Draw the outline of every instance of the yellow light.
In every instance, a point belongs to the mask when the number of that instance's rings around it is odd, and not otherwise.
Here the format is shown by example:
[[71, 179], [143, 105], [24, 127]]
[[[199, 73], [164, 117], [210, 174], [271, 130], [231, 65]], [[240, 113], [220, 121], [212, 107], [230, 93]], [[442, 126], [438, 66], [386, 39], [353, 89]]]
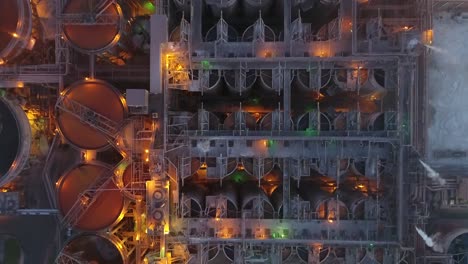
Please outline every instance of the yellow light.
[[141, 240], [140, 239], [140, 235], [138, 234], [136, 234], [135, 239], [137, 241]]
[[145, 149], [145, 153], [149, 153], [149, 150], [147, 149]]
[[17, 85], [18, 88], [23, 88], [24, 87], [24, 83], [22, 82], [18, 82]]
[[220, 221], [220, 218], [217, 217], [216, 219], [215, 217], [215, 221]]
[[20, 36], [16, 33], [12, 33], [11, 35], [15, 38], [18, 38]]
[[8, 189], [4, 188], [2, 190], [3, 194], [4, 193], [8, 192]]
[[5, 60], [0, 58], [0, 65], [1, 65], [5, 64]]
[[86, 77], [84, 78], [86, 82], [87, 81], [89, 80], [89, 77]]
[[358, 184], [357, 187], [359, 188], [363, 188], [366, 187], [362, 184]]
[[206, 162], [203, 162], [200, 167], [200, 169], [206, 169], [207, 167], [207, 166]]
[[328, 219], [329, 224], [330, 223], [333, 223], [334, 222], [333, 219]]
[[60, 182], [58, 181], [54, 184], [58, 187]]
[[147, 158], [146, 157], [145, 162], [149, 162], [149, 158]]

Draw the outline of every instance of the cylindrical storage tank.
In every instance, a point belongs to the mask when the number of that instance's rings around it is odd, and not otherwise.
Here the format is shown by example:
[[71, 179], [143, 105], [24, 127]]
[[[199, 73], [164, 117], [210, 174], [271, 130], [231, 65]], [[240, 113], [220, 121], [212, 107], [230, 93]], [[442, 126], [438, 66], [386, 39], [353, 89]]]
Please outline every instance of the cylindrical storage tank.
[[324, 69], [320, 71], [317, 69], [311, 69], [310, 71], [304, 70], [297, 70], [295, 80], [295, 82], [301, 90], [310, 91], [318, 90], [323, 88], [329, 84], [332, 78], [333, 74], [332, 70], [328, 69]]
[[310, 132], [314, 133], [317, 131], [327, 131], [331, 130], [331, 122], [329, 118], [326, 114], [317, 112], [318, 111], [312, 111], [302, 115], [298, 118], [297, 125], [297, 130], [302, 131], [312, 131]]
[[219, 130], [220, 126], [220, 122], [217, 116], [214, 114], [203, 109], [201, 109], [191, 117], [188, 123], [188, 129], [191, 130]]
[[346, 91], [357, 91], [358, 80], [361, 88], [368, 80], [369, 74], [369, 70], [365, 69], [336, 69], [334, 72], [334, 82], [341, 90]]
[[[260, 17], [256, 22], [247, 28], [243, 33], [242, 38], [242, 42], [250, 42], [255, 41], [253, 40], [257, 38], [256, 36], [261, 32], [255, 31], [258, 30], [262, 30], [264, 31], [262, 35], [264, 36], [264, 41], [267, 42], [273, 42], [276, 40], [276, 36], [272, 28], [264, 24], [262, 19]], [[259, 25], [263, 25], [263, 29], [257, 26]]]
[[357, 220], [364, 220], [365, 218], [365, 201], [368, 199], [366, 195], [362, 192], [358, 190], [352, 190], [352, 189], [348, 187], [340, 191], [340, 200], [345, 202], [346, 205], [349, 211], [351, 218]]
[[185, 16], [190, 17], [191, 15], [191, 0], [174, 0], [174, 4], [176, 5], [177, 9], [183, 11]]
[[[270, 219], [274, 217], [274, 208], [265, 192], [259, 187], [254, 183], [246, 183], [240, 187], [241, 207], [243, 213], [247, 212], [251, 215], [245, 217], [252, 218], [263, 218]], [[258, 213], [255, 209], [260, 207], [264, 209]]]
[[[96, 200], [87, 207], [74, 219], [70, 220], [74, 222], [74, 227], [81, 230], [92, 231], [97, 231], [102, 230], [116, 223], [121, 220], [125, 206], [124, 196], [112, 180], [108, 180], [102, 187], [102, 191], [97, 192]], [[110, 173], [111, 168], [102, 164], [80, 164], [64, 174], [56, 184], [57, 190], [59, 209], [62, 215], [65, 216], [72, 210], [76, 210], [77, 206], [81, 206], [82, 200], [80, 201], [81, 194], [90, 188], [100, 188], [98, 187], [91, 187], [96, 180], [104, 174]], [[112, 173], [108, 177], [115, 177]]]
[[221, 11], [224, 17], [229, 17], [235, 14], [235, 13], [237, 9], [239, 0], [205, 0], [206, 3], [210, 8], [215, 17], [221, 17]]
[[374, 113], [369, 116], [367, 122], [367, 130], [372, 131], [383, 131], [386, 129], [385, 118], [385, 113], [383, 112], [377, 112], [379, 113]]
[[248, 15], [246, 16], [254, 17], [259, 14], [260, 10], [262, 15], [267, 15], [269, 12], [272, 5], [274, 1], [272, 0], [243, 0], [242, 4], [243, 6], [243, 14]]
[[23, 169], [28, 160], [31, 146], [31, 129], [26, 115], [19, 105], [0, 97], [0, 177], [0, 186], [4, 185], [14, 179]]
[[224, 120], [224, 129], [229, 130], [255, 130], [256, 126], [256, 118], [251, 114], [247, 112], [235, 112], [231, 114]]
[[[217, 40], [218, 40], [218, 31], [217, 33], [218, 28], [218, 24], [215, 25], [209, 29], [205, 36], [205, 41], [208, 42], [213, 42]], [[228, 24], [228, 28], [227, 33], [228, 33], [227, 37], [227, 41], [230, 42], [236, 42], [238, 39], [239, 35], [237, 31], [233, 26], [229, 25]]]
[[[115, 1], [111, 1], [91, 0], [87, 1], [77, 0], [69, 0], [63, 10], [64, 20], [62, 21], [64, 38], [69, 42], [71, 46], [80, 51], [88, 53], [98, 53], [106, 50], [112, 47], [119, 41], [121, 33], [123, 16], [121, 8]], [[78, 17], [78, 21], [74, 18], [67, 19], [67, 14], [71, 17]], [[85, 18], [81, 14], [86, 14]]]
[[150, 134], [149, 134], [152, 129], [153, 124], [152, 119], [141, 116], [134, 116], [125, 121], [125, 124], [122, 129], [121, 129], [117, 138], [117, 144], [120, 150], [129, 153], [140, 154], [147, 153], [151, 147], [152, 140]]
[[186, 184], [182, 189], [182, 194], [183, 200], [182, 200], [184, 211], [181, 213], [186, 217], [202, 217], [204, 212], [205, 202], [205, 191], [203, 187], [197, 184]]
[[212, 94], [210, 93], [215, 93], [221, 89], [223, 87], [222, 74], [221, 70], [203, 70], [198, 72], [198, 78], [202, 92]]
[[[238, 199], [236, 187], [233, 183], [223, 182], [222, 187], [218, 185], [210, 186], [212, 188], [208, 188], [213, 192], [209, 195], [212, 197], [221, 198], [225, 198], [227, 201], [227, 218], [236, 218], [238, 210]], [[211, 207], [207, 209], [207, 216], [212, 217], [216, 217], [216, 208]], [[208, 199], [207, 202], [208, 204]]]
[[[228, 158], [227, 161], [227, 170], [226, 168], [227, 175], [231, 175], [238, 171], [245, 174], [245, 177], [248, 177], [248, 175], [253, 175], [253, 159], [251, 158], [239, 158], [241, 159], [233, 158]], [[222, 175], [220, 176], [225, 176], [223, 175]]]
[[[261, 119], [260, 124], [260, 129], [263, 130], [272, 130], [276, 131], [283, 130], [284, 120], [284, 112], [276, 110], [273, 112], [271, 112], [267, 114]], [[294, 126], [293, 122], [291, 118], [290, 118], [286, 121], [290, 122], [290, 127]]]
[[[74, 237], [66, 243], [60, 254], [67, 256], [71, 256], [81, 262], [79, 263], [120, 264], [124, 264], [128, 263], [127, 257], [128, 253], [126, 248], [121, 240], [115, 236], [111, 235], [91, 234], [85, 233]], [[67, 257], [59, 256], [58, 263], [68, 263]]]
[[30, 0], [2, 0], [0, 3], [0, 65], [5, 64], [7, 61], [12, 59], [20, 53], [25, 48], [30, 44], [31, 38], [32, 18]]
[[113, 137], [115, 135], [109, 135], [100, 130], [95, 127], [90, 126], [97, 114], [104, 117], [112, 123], [111, 128], [106, 125], [106, 129], [113, 129], [109, 132], [118, 132], [120, 125], [127, 116], [127, 106], [123, 97], [114, 87], [107, 83], [102, 81], [93, 79], [92, 80], [76, 82], [62, 92], [62, 98], [59, 100], [57, 109], [57, 123], [61, 132], [69, 143], [76, 147], [81, 149], [98, 150], [108, 146], [109, 137]]
[[254, 70], [252, 70], [245, 72], [245, 86], [241, 85], [241, 71], [239, 70], [224, 70], [223, 75], [228, 88], [231, 93], [244, 93], [251, 89], [255, 82], [257, 78], [256, 73]]
[[[266, 90], [271, 91], [278, 93], [282, 91], [284, 86], [277, 70], [267, 69], [269, 70], [264, 69], [266, 70], [260, 70], [260, 78], [262, 87]], [[274, 80], [277, 84], [276, 89], [274, 84], [273, 83]]]
[[[283, 216], [283, 185], [279, 185], [273, 192], [270, 197], [271, 202], [273, 205], [280, 218]], [[290, 200], [293, 201], [301, 201], [303, 200], [298, 191], [295, 187], [291, 186], [290, 191]]]
[[[126, 164], [122, 164], [122, 168], [118, 168], [118, 170], [123, 170], [123, 172], [118, 172], [122, 174], [117, 176], [117, 182], [119, 186], [127, 197], [134, 200], [141, 199], [146, 196], [146, 181], [150, 180], [149, 173], [149, 168], [144, 168], [144, 166], [140, 167], [135, 163], [130, 163]], [[138, 175], [138, 170], [143, 169]], [[146, 170], [146, 173], [143, 172]]]
[[365, 81], [361, 86], [359, 90], [359, 93], [361, 97], [367, 97], [373, 100], [381, 99], [386, 95], [387, 91], [384, 87], [385, 77], [385, 72], [382, 70], [378, 69], [372, 70], [372, 69], [367, 72], [368, 76]]
[[334, 220], [338, 218], [343, 219], [348, 219], [348, 211], [346, 205], [341, 201], [336, 199], [336, 197], [330, 193], [322, 190], [315, 186], [311, 186], [310, 184], [303, 184], [300, 189], [300, 193], [304, 199], [310, 201], [311, 210], [315, 212], [317, 219], [330, 219]]

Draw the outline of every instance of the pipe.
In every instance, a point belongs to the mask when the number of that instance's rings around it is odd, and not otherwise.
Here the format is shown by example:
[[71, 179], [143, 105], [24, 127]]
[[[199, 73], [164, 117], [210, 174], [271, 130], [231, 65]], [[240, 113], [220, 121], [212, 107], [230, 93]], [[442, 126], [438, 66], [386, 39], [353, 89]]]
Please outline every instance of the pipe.
[[350, 246], [367, 246], [371, 244], [375, 246], [382, 246], [380, 245], [400, 247], [402, 245], [398, 242], [394, 241], [382, 241], [360, 240], [331, 240], [309, 239], [265, 239], [257, 240], [259, 239], [236, 238], [230, 238], [194, 237], [189, 237], [188, 240], [191, 243], [197, 244], [206, 243], [229, 243], [268, 244], [316, 244], [327, 245]]

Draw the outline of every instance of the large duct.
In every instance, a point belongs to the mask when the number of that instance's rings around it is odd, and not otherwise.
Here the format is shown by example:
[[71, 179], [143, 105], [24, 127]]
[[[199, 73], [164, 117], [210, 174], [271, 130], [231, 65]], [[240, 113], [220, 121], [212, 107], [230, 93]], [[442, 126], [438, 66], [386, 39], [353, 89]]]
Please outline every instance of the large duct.
[[232, 263], [234, 259], [234, 246], [228, 245], [223, 245], [219, 244], [219, 245], [209, 247], [206, 254], [208, 254], [207, 258], [208, 260], [208, 264], [217, 264]]
[[274, 214], [274, 209], [268, 198], [268, 197], [264, 191], [254, 183], [249, 182], [241, 186], [240, 190], [241, 202], [242, 214], [247, 218], [264, 218], [269, 219], [273, 218]]
[[[107, 1], [93, 0], [89, 1], [75, 0], [69, 0], [63, 10], [63, 17], [62, 21], [64, 38], [69, 42], [71, 46], [80, 51], [90, 53], [100, 53], [114, 46], [119, 40], [121, 35], [123, 15], [120, 5], [113, 1]], [[86, 16], [81, 15], [86, 13]]]
[[11, 60], [22, 52], [25, 48], [29, 49], [33, 47], [28, 45], [34, 44], [35, 39], [31, 39], [32, 18], [30, 0], [2, 0], [0, 3], [0, 66]]
[[358, 220], [364, 220], [366, 217], [366, 203], [369, 199], [364, 193], [358, 190], [354, 190], [348, 186], [347, 188], [343, 188], [343, 190], [339, 190], [339, 196], [341, 201], [344, 201], [349, 211], [351, 219]]
[[310, 203], [311, 210], [315, 213], [315, 217], [319, 219], [330, 219], [334, 220], [338, 218], [343, 219], [348, 219], [348, 210], [345, 204], [341, 201], [336, 198], [336, 196], [328, 192], [322, 190], [317, 186], [309, 184], [303, 184], [299, 191], [304, 200], [309, 201]]
[[256, 71], [252, 70], [247, 71], [246, 69], [242, 69], [238, 70], [224, 70], [223, 75], [228, 88], [231, 93], [237, 93], [241, 94], [245, 93], [252, 88], [257, 78]]
[[57, 122], [61, 132], [69, 143], [74, 146], [81, 149], [98, 150], [107, 147], [110, 139], [114, 138], [120, 130], [120, 126], [127, 115], [127, 106], [125, 100], [122, 96], [119, 91], [109, 84], [100, 80], [92, 79], [93, 80], [82, 81], [74, 83], [61, 93], [61, 97], [58, 101], [56, 107]]
[[57, 263], [69, 263], [70, 259], [69, 260], [70, 255], [80, 263], [89, 263], [112, 264], [128, 264], [128, 258], [127, 260], [128, 253], [126, 247], [123, 246], [123, 242], [117, 237], [112, 235], [90, 234], [85, 233], [74, 237], [66, 243], [59, 256]]
[[243, 0], [242, 4], [243, 6], [243, 11], [242, 13], [248, 16], [253, 17], [257, 15], [261, 12], [261, 14], [267, 15], [269, 12], [273, 4], [274, 0]]
[[199, 185], [195, 184], [186, 184], [182, 189], [182, 214], [185, 218], [188, 217], [202, 217], [204, 213], [205, 199], [205, 191], [203, 187]]
[[283, 79], [281, 68], [275, 68], [277, 69], [264, 70], [260, 70], [260, 78], [262, 87], [267, 90], [275, 92], [279, 94], [283, 89], [284, 85], [283, 84], [284, 77]]
[[28, 160], [31, 147], [31, 129], [26, 115], [19, 105], [0, 97], [0, 179], [0, 186], [4, 185], [16, 178], [23, 169]]
[[386, 93], [386, 89], [383, 87], [385, 74], [383, 70], [365, 69], [357, 68], [359, 69], [341, 69], [335, 71], [334, 80], [340, 89], [344, 91], [357, 91], [359, 87], [359, 95], [362, 97], [366, 97], [372, 100], [380, 99], [384, 97]]
[[[300, 204], [304, 201], [300, 195], [299, 196], [299, 192], [295, 187], [291, 186], [290, 189], [290, 201], [291, 213], [291, 217], [296, 218], [300, 216], [301, 212], [299, 212], [301, 208]], [[270, 199], [277, 213], [279, 218], [283, 218], [283, 185], [279, 185], [273, 192], [270, 197]]]

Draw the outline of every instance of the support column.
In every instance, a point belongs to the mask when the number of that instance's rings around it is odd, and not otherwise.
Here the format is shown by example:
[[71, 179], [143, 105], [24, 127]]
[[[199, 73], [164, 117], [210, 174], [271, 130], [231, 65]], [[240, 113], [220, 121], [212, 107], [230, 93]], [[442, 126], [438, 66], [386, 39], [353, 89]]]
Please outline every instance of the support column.
[[161, 94], [163, 89], [163, 80], [162, 67], [163, 63], [162, 62], [161, 44], [168, 42], [168, 20], [166, 15], [153, 14], [150, 19], [151, 27], [150, 59], [150, 92], [154, 94]]
[[196, 49], [202, 42], [203, 41], [202, 34], [202, 0], [192, 0], [191, 15], [191, 19], [190, 23], [191, 27], [191, 38], [192, 36], [191, 43], [192, 49]]

